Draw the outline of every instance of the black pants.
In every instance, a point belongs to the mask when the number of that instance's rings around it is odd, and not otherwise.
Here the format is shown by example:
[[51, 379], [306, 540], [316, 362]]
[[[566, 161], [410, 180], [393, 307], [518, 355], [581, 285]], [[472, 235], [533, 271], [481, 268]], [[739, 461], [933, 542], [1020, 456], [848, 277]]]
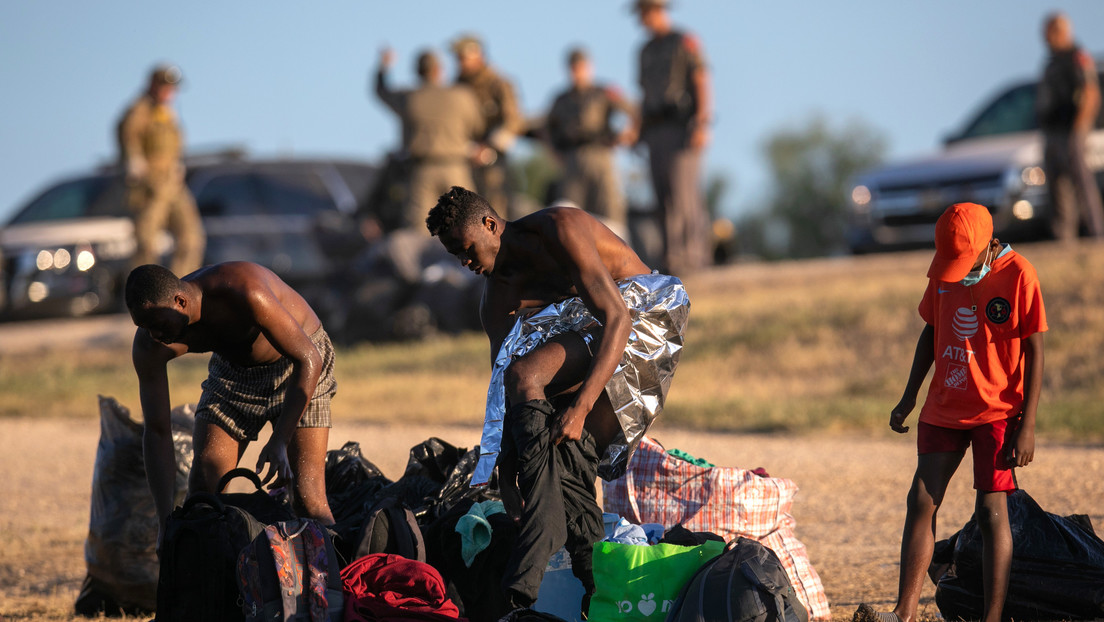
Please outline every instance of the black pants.
[[503, 577], [502, 587], [518, 606], [528, 606], [536, 601], [544, 573], [551, 556], [563, 545], [571, 557], [573, 574], [580, 579], [588, 596], [594, 593], [592, 562], [593, 545], [604, 537], [601, 510], [597, 504], [595, 486], [598, 461], [594, 438], [586, 430], [579, 441], [553, 444], [551, 436], [556, 417], [552, 405], [544, 400], [534, 400], [510, 408], [506, 416], [500, 464], [508, 468], [516, 467], [518, 487], [524, 504], [518, 537]]
[[1104, 209], [1102, 205], [1101, 194], [1094, 175], [1086, 160], [1086, 134], [1074, 131], [1062, 132], [1046, 132], [1045, 137], [1044, 164], [1051, 207], [1051, 224], [1053, 236], [1061, 240], [1073, 240], [1078, 236], [1079, 223], [1083, 221], [1088, 234], [1093, 237], [1104, 237]]

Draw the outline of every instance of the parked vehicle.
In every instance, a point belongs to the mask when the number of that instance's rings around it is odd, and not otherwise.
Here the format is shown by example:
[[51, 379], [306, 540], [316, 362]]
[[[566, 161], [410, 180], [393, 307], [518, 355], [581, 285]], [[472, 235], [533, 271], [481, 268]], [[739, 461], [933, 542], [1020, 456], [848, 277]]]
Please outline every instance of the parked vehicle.
[[[388, 300], [356, 295], [369, 279], [397, 281], [396, 273], [359, 258], [397, 247], [390, 239], [395, 218], [395, 201], [373, 201], [387, 185], [374, 164], [338, 159], [249, 159], [238, 153], [189, 158], [186, 181], [196, 200], [207, 236], [205, 265], [234, 260], [252, 261], [270, 268], [306, 298], [337, 340], [346, 332], [348, 319], [365, 316], [365, 306], [378, 310], [374, 330], [360, 329], [349, 332], [363, 338], [417, 337], [439, 326], [452, 328], [454, 317], [422, 312], [419, 330], [395, 329], [389, 319], [417, 298], [423, 286], [423, 269], [443, 260], [429, 244], [403, 243], [404, 249], [417, 245], [416, 263], [402, 284], [393, 284]], [[135, 248], [133, 225], [124, 202], [125, 186], [121, 172], [112, 167], [56, 182], [16, 212], [0, 231], [1, 282], [7, 301], [0, 308], [7, 319], [122, 311], [122, 291]], [[464, 290], [479, 286], [457, 265], [451, 269], [443, 265], [426, 276], [439, 286], [441, 279]], [[171, 239], [166, 233], [161, 250], [171, 252]]]
[[[896, 162], [859, 174], [850, 191], [850, 218], [848, 240], [851, 250], [856, 253], [933, 244], [935, 221], [949, 204], [967, 201], [984, 205], [992, 211], [996, 238], [1008, 241], [1044, 238], [1049, 234], [1050, 205], [1043, 166], [1043, 141], [1035, 115], [1036, 82], [1028, 80], [1004, 89], [967, 122], [963, 130], [946, 138], [943, 150], [933, 155]], [[1087, 145], [1088, 160], [1100, 183], [1104, 183], [1104, 116], [1103, 109]]]

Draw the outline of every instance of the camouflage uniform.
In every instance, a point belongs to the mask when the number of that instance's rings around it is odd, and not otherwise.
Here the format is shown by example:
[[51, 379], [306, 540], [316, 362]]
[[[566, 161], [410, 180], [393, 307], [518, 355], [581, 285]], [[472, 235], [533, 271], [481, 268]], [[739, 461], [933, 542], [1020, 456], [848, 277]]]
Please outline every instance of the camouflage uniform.
[[485, 66], [472, 73], [459, 75], [457, 82], [468, 86], [475, 92], [484, 120], [484, 134], [481, 141], [496, 151], [497, 159], [491, 164], [476, 167], [474, 171], [476, 191], [487, 200], [498, 213], [512, 219], [517, 214], [511, 214], [506, 153], [518, 135], [524, 131], [525, 123], [518, 105], [513, 86], [489, 67]]
[[1104, 236], [1104, 209], [1099, 188], [1085, 158], [1086, 133], [1073, 127], [1078, 114], [1080, 94], [1086, 85], [1095, 85], [1098, 79], [1094, 60], [1077, 46], [1071, 49], [1052, 53], [1037, 89], [1037, 113], [1045, 139], [1044, 164], [1051, 205], [1051, 223], [1053, 236], [1058, 239], [1072, 239], [1077, 237], [1080, 215], [1083, 215], [1089, 234], [1095, 237]]
[[473, 180], [469, 157], [473, 142], [483, 137], [484, 121], [477, 100], [469, 88], [460, 85], [448, 86], [425, 84], [416, 89], [405, 91], [394, 91], [387, 86], [385, 70], [381, 68], [377, 74], [376, 92], [380, 99], [399, 116], [402, 122], [402, 139], [404, 154], [411, 164], [409, 175], [407, 203], [404, 218], [405, 224], [429, 235], [424, 223], [428, 210], [435, 204], [439, 196], [455, 185], [472, 188]]
[[664, 272], [684, 274], [707, 264], [709, 224], [700, 187], [701, 151], [690, 146], [695, 117], [702, 103], [697, 101], [692, 80], [696, 71], [705, 71], [705, 62], [696, 38], [676, 30], [663, 35], [654, 37], [641, 49], [639, 73], [643, 96], [640, 140], [648, 147], [651, 173], [664, 239]]
[[118, 126], [118, 138], [123, 164], [128, 172], [127, 201], [132, 213], [137, 248], [132, 261], [134, 266], [159, 262], [158, 241], [162, 231], [168, 230], [174, 238], [174, 250], [169, 268], [177, 275], [187, 274], [201, 267], [205, 245], [205, 234], [195, 202], [184, 182], [184, 167], [181, 161], [182, 137], [174, 111], [167, 105], [157, 103], [149, 94], [144, 94], [128, 109]]
[[547, 127], [549, 141], [562, 158], [565, 169], [560, 195], [586, 210], [604, 218], [622, 228], [626, 227], [626, 206], [617, 175], [613, 157], [615, 132], [611, 126], [612, 117], [617, 110], [631, 116], [632, 109], [616, 89], [594, 85], [582, 88], [570, 88], [556, 98], [548, 114]]

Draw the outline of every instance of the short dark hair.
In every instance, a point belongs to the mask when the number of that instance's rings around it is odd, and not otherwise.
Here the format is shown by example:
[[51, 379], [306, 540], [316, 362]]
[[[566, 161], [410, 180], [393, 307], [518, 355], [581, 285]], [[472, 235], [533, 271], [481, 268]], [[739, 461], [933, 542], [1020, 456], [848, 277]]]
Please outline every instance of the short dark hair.
[[450, 190], [440, 196], [436, 205], [430, 210], [426, 220], [426, 226], [432, 236], [439, 236], [457, 227], [465, 227], [477, 224], [486, 216], [499, 217], [497, 213], [485, 199], [476, 193], [459, 186], [453, 186]]
[[439, 69], [440, 63], [435, 53], [427, 50], [420, 53], [417, 58], [416, 65], [417, 74], [424, 79], [428, 79], [433, 71]]
[[173, 296], [181, 290], [181, 282], [179, 278], [165, 267], [153, 264], [146, 264], [133, 269], [129, 275], [125, 287], [125, 302], [129, 310], [137, 310], [150, 305], [155, 305], [169, 301]]
[[567, 57], [567, 66], [570, 68], [574, 68], [576, 64], [589, 59], [589, 57], [585, 49], [581, 47], [575, 47], [570, 50]]

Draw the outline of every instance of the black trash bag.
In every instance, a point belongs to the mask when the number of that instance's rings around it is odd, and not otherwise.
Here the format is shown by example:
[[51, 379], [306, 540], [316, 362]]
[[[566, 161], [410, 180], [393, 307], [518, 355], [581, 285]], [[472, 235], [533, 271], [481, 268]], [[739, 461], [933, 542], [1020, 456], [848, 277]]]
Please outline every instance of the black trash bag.
[[[86, 616], [137, 614], [154, 611], [156, 604], [159, 564], [156, 552], [158, 525], [155, 505], [147, 483], [143, 455], [143, 424], [131, 419], [129, 410], [110, 397], [99, 396], [101, 434], [97, 449], [92, 483], [89, 531], [85, 544], [85, 556], [88, 572], [74, 606], [76, 613]], [[176, 467], [174, 504], [183, 503], [192, 461], [193, 406], [175, 408], [170, 415]]]
[[403, 476], [419, 475], [426, 477], [440, 485], [444, 485], [455, 467], [466, 452], [466, 449], [458, 448], [436, 437], [432, 437], [411, 448], [407, 466]]
[[426, 513], [427, 520], [435, 520], [446, 513], [454, 506], [464, 501], [480, 502], [487, 500], [501, 500], [501, 495], [498, 489], [497, 470], [487, 486], [473, 488], [470, 484], [475, 467], [479, 459], [479, 446], [478, 445], [462, 456], [453, 468], [444, 484], [438, 491], [435, 498], [427, 504]]
[[385, 485], [391, 482], [375, 464], [363, 457], [359, 443], [354, 441], [350, 441], [345, 443], [340, 450], [331, 450], [327, 452], [325, 470], [327, 498], [334, 498], [349, 490], [359, 488], [367, 483], [374, 485]]
[[[415, 488], [424, 495], [416, 500], [416, 491], [406, 490], [403, 498], [413, 508], [420, 523], [424, 525], [435, 520], [461, 500], [483, 501], [488, 500], [500, 500], [496, 478], [492, 478], [488, 486], [474, 488], [470, 487], [471, 477], [479, 458], [479, 446], [469, 450], [456, 447], [436, 437], [432, 437], [410, 449], [410, 455], [404, 476], [396, 485], [408, 479], [415, 480], [405, 484], [406, 489]], [[436, 487], [423, 486], [417, 479], [431, 480]]]
[[431, 511], [436, 496], [441, 487], [439, 483], [426, 476], [418, 474], [405, 475], [395, 482], [381, 489], [376, 496], [376, 501], [388, 497], [393, 497], [400, 500], [411, 509], [419, 523], [424, 525]]
[[325, 471], [327, 498], [334, 517], [335, 547], [342, 558], [351, 561], [368, 511], [374, 504], [381, 490], [392, 484], [379, 468], [362, 455], [359, 443], [350, 440], [340, 449], [327, 452]]
[[[1104, 543], [1094, 532], [1086, 516], [1062, 517], [1043, 511], [1025, 491], [1018, 490], [1008, 496], [1008, 510], [1013, 543], [1013, 557], [1008, 592], [1002, 616], [1004, 620], [1046, 620], [1097, 619], [1104, 617]], [[982, 537], [975, 519], [971, 519], [954, 537], [952, 565], [937, 581], [936, 602], [944, 619], [980, 619], [983, 610]], [[936, 548], [946, 550], [942, 541]]]

